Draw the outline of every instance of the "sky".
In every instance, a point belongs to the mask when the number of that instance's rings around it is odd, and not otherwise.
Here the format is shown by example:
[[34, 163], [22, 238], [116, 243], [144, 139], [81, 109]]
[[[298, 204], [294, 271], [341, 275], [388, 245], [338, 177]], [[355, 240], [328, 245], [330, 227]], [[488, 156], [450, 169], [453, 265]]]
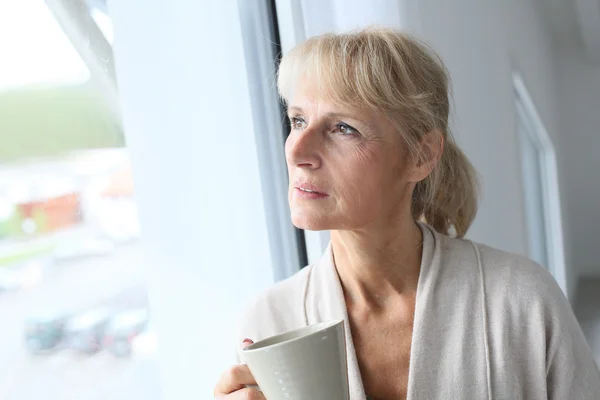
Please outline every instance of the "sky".
[[[75, 84], [84, 82], [89, 79], [89, 71], [52, 15], [43, 0], [0, 0], [0, 90], [4, 90], [25, 85], [52, 84]], [[111, 41], [110, 22], [104, 14], [96, 13], [94, 18], [101, 26]]]

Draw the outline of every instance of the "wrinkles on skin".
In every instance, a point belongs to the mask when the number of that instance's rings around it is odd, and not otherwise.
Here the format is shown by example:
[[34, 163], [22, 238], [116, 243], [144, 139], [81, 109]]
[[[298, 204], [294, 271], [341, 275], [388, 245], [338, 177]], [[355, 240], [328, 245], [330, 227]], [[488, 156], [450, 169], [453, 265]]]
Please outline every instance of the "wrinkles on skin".
[[[397, 174], [393, 174], [389, 167], [397, 171], [401, 153], [393, 138], [386, 137], [372, 128], [367, 128], [370, 124], [357, 118], [347, 119], [343, 121], [360, 130], [360, 135], [353, 137], [346, 137], [332, 131], [337, 121], [331, 121], [320, 116], [323, 106], [316, 106], [314, 111], [302, 109], [306, 112], [290, 114], [306, 121], [307, 127], [298, 132], [293, 130], [286, 145], [288, 149], [302, 148], [301, 155], [291, 156], [288, 150], [288, 161], [298, 161], [307, 164], [312, 163], [311, 167], [300, 168], [289, 165], [290, 181], [299, 176], [307, 178], [317, 184], [324, 184], [330, 197], [329, 202], [310, 209], [311, 213], [307, 213], [305, 208], [297, 209], [305, 222], [298, 223], [308, 223], [310, 229], [331, 229], [331, 224], [339, 229], [352, 229], [369, 223], [377, 213], [389, 208], [390, 199], [395, 199], [399, 197], [396, 193], [385, 194], [391, 190], [397, 190]], [[329, 216], [325, 221], [320, 218]], [[392, 200], [394, 206], [398, 202]]]

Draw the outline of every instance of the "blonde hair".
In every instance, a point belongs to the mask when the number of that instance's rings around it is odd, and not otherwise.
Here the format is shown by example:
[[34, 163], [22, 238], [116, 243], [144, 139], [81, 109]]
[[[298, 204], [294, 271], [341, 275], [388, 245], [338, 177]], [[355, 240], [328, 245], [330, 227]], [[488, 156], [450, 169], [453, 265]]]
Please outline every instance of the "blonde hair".
[[299, 80], [308, 76], [324, 95], [337, 104], [382, 111], [398, 128], [412, 157], [426, 159], [420, 142], [424, 135], [433, 131], [439, 131], [444, 137], [444, 148], [440, 160], [428, 177], [417, 183], [412, 198], [412, 213], [414, 218], [426, 222], [439, 232], [464, 237], [476, 214], [478, 199], [478, 179], [472, 164], [458, 147], [449, 129], [450, 91], [449, 74], [440, 57], [428, 45], [408, 34], [387, 28], [369, 28], [345, 34], [327, 34], [311, 38], [293, 49], [282, 58], [278, 74], [278, 90], [287, 105]]

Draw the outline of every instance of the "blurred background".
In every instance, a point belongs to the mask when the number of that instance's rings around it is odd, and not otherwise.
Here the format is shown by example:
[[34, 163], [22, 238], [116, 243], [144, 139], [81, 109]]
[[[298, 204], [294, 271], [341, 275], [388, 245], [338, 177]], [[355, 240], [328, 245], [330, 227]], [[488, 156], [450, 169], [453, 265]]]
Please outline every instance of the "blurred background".
[[282, 147], [288, 131], [273, 83], [279, 55], [303, 39], [317, 34], [379, 24], [405, 29], [428, 40], [447, 62], [454, 81], [455, 108], [453, 125], [458, 141], [480, 172], [484, 186], [481, 209], [468, 237], [490, 245], [529, 256], [549, 269], [570, 301], [600, 364], [600, 35], [600, 0], [361, 0], [143, 1], [69, 0], [0, 0], [0, 400], [61, 399], [91, 400], [207, 398], [217, 375], [232, 359], [234, 317], [250, 296], [317, 259], [327, 244], [328, 232], [301, 232], [287, 218], [286, 171]]
[[140, 253], [138, 220], [129, 155], [126, 148], [118, 107], [111, 46], [112, 28], [104, 3], [79, 1], [1, 0], [0, 5], [0, 229], [0, 399], [105, 399], [158, 398], [155, 382], [155, 340], [149, 330], [149, 316]]

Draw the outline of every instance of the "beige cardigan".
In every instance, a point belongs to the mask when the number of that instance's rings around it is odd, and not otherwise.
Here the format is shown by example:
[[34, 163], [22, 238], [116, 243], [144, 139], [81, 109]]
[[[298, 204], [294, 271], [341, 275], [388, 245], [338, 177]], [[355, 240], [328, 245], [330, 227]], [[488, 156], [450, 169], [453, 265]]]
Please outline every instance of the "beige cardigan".
[[[455, 239], [439, 234], [427, 225], [421, 225], [424, 236], [422, 264], [418, 284], [408, 386], [408, 400], [493, 399], [516, 399], [600, 400], [600, 373], [592, 358], [591, 351], [567, 300], [550, 274], [543, 268], [527, 259], [464, 240]], [[289, 279], [274, 285], [249, 306], [242, 320], [238, 344], [246, 337], [256, 340], [309, 324], [336, 319], [347, 319], [344, 296], [329, 247], [319, 262], [304, 269]], [[347, 349], [351, 400], [364, 400], [365, 395], [351, 334], [347, 331]]]

